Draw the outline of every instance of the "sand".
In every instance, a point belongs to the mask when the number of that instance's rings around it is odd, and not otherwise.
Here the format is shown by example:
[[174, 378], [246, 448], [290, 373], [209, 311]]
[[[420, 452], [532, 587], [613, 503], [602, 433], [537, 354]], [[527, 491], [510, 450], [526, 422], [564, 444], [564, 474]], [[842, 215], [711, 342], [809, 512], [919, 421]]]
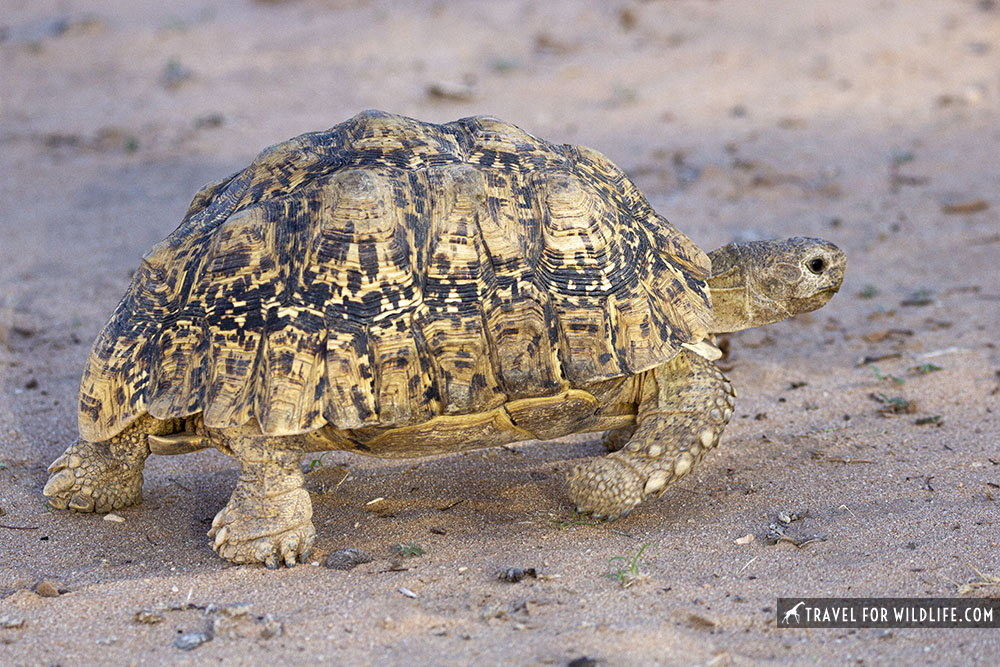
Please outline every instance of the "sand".
[[[0, 664], [268, 664], [414, 664], [610, 664], [892, 663], [995, 664], [1000, 642], [997, 630], [786, 630], [775, 627], [778, 596], [998, 596], [1000, 464], [999, 270], [1000, 8], [993, 0], [784, 2], [211, 2], [192, 0], [158, 3], [7, 0], [0, 22]], [[281, 571], [231, 566], [214, 555], [204, 534], [235, 483], [237, 464], [214, 451], [148, 460], [143, 504], [118, 512], [123, 522], [45, 509], [46, 466], [76, 437], [76, 391], [89, 346], [120, 298], [142, 253], [176, 226], [196, 189], [241, 167], [267, 144], [335, 124], [368, 107], [435, 121], [491, 113], [548, 139], [600, 149], [634, 178], [656, 208], [707, 250], [737, 238], [821, 236], [839, 244], [850, 258], [844, 288], [823, 311], [731, 337], [724, 366], [741, 395], [723, 443], [690, 477], [613, 525], [574, 520], [563, 490], [567, 470], [603, 450], [593, 437], [394, 463], [330, 453], [306, 476], [319, 533], [313, 564]], [[780, 511], [809, 510], [788, 532], [811, 543], [768, 545], [765, 536]], [[367, 551], [373, 561], [345, 572], [323, 566], [329, 553], [348, 547]], [[496, 574], [511, 567], [534, 568], [538, 577], [504, 583]], [[187, 652], [174, 643], [194, 632], [211, 638]], [[634, 577], [616, 573], [643, 548]]]

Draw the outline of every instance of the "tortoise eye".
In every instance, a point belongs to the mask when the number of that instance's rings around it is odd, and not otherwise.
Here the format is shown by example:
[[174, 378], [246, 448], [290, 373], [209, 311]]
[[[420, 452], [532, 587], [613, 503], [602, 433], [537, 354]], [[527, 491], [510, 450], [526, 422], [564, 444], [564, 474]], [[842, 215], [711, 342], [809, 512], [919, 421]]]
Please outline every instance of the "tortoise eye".
[[817, 257], [808, 261], [806, 265], [809, 271], [817, 275], [823, 273], [826, 267], [826, 263], [823, 258]]

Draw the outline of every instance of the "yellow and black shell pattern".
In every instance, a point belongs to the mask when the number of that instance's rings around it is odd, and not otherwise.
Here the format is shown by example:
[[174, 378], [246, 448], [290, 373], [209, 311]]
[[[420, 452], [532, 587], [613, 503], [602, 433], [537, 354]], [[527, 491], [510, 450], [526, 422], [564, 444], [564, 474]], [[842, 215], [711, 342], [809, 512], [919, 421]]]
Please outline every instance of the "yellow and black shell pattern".
[[325, 132], [308, 133], [264, 150], [245, 170], [200, 190], [179, 227], [146, 254], [129, 288], [92, 348], [81, 384], [79, 422], [81, 438], [107, 440], [145, 413], [165, 420], [201, 413], [207, 428], [226, 428], [256, 420], [264, 434], [287, 435], [308, 432], [328, 424], [335, 429], [405, 426], [443, 415], [477, 414], [516, 399], [553, 395], [594, 381], [638, 373], [669, 360], [685, 344], [705, 337], [712, 313], [706, 285], [710, 263], [706, 255], [653, 209], [626, 175], [595, 150], [544, 142], [494, 117], [473, 117], [439, 125], [369, 110]]

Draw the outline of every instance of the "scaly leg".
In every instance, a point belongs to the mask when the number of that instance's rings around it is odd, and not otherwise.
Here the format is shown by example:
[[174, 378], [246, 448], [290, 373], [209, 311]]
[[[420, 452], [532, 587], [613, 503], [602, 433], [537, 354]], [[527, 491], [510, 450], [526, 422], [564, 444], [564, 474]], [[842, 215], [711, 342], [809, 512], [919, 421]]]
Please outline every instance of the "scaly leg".
[[147, 437], [152, 430], [157, 430], [162, 423], [146, 415], [109, 440], [98, 442], [78, 440], [49, 466], [48, 471], [52, 473], [43, 490], [50, 506], [59, 509], [70, 509], [80, 512], [93, 512], [104, 513], [139, 503], [142, 499], [143, 467], [149, 452]]
[[220, 556], [235, 563], [260, 562], [272, 570], [284, 563], [288, 568], [307, 561], [315, 538], [315, 530], [311, 521], [312, 509], [308, 493], [302, 486], [304, 479], [301, 467], [302, 446], [294, 437], [269, 437], [244, 431], [236, 434], [220, 434], [225, 445], [219, 448], [230, 453], [240, 461], [242, 468], [236, 487], [226, 507], [217, 514], [207, 536], [214, 538], [213, 547]]
[[615, 519], [626, 515], [641, 501], [655, 493], [658, 497], [674, 482], [689, 473], [708, 451], [717, 445], [722, 432], [732, 415], [735, 395], [731, 385], [713, 363], [694, 353], [683, 351], [663, 366], [647, 371], [652, 375], [645, 378], [635, 432], [623, 448], [604, 457], [577, 466], [569, 475], [569, 495], [579, 511], [593, 514], [597, 518]]

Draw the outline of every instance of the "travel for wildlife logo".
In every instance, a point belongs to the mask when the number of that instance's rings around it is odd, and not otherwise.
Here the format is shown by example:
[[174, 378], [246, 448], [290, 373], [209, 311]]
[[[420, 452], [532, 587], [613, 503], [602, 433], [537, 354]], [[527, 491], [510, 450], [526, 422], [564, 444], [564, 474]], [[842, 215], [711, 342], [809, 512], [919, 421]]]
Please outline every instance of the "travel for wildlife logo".
[[776, 619], [778, 628], [1000, 628], [1000, 599], [992, 598], [778, 598]]

